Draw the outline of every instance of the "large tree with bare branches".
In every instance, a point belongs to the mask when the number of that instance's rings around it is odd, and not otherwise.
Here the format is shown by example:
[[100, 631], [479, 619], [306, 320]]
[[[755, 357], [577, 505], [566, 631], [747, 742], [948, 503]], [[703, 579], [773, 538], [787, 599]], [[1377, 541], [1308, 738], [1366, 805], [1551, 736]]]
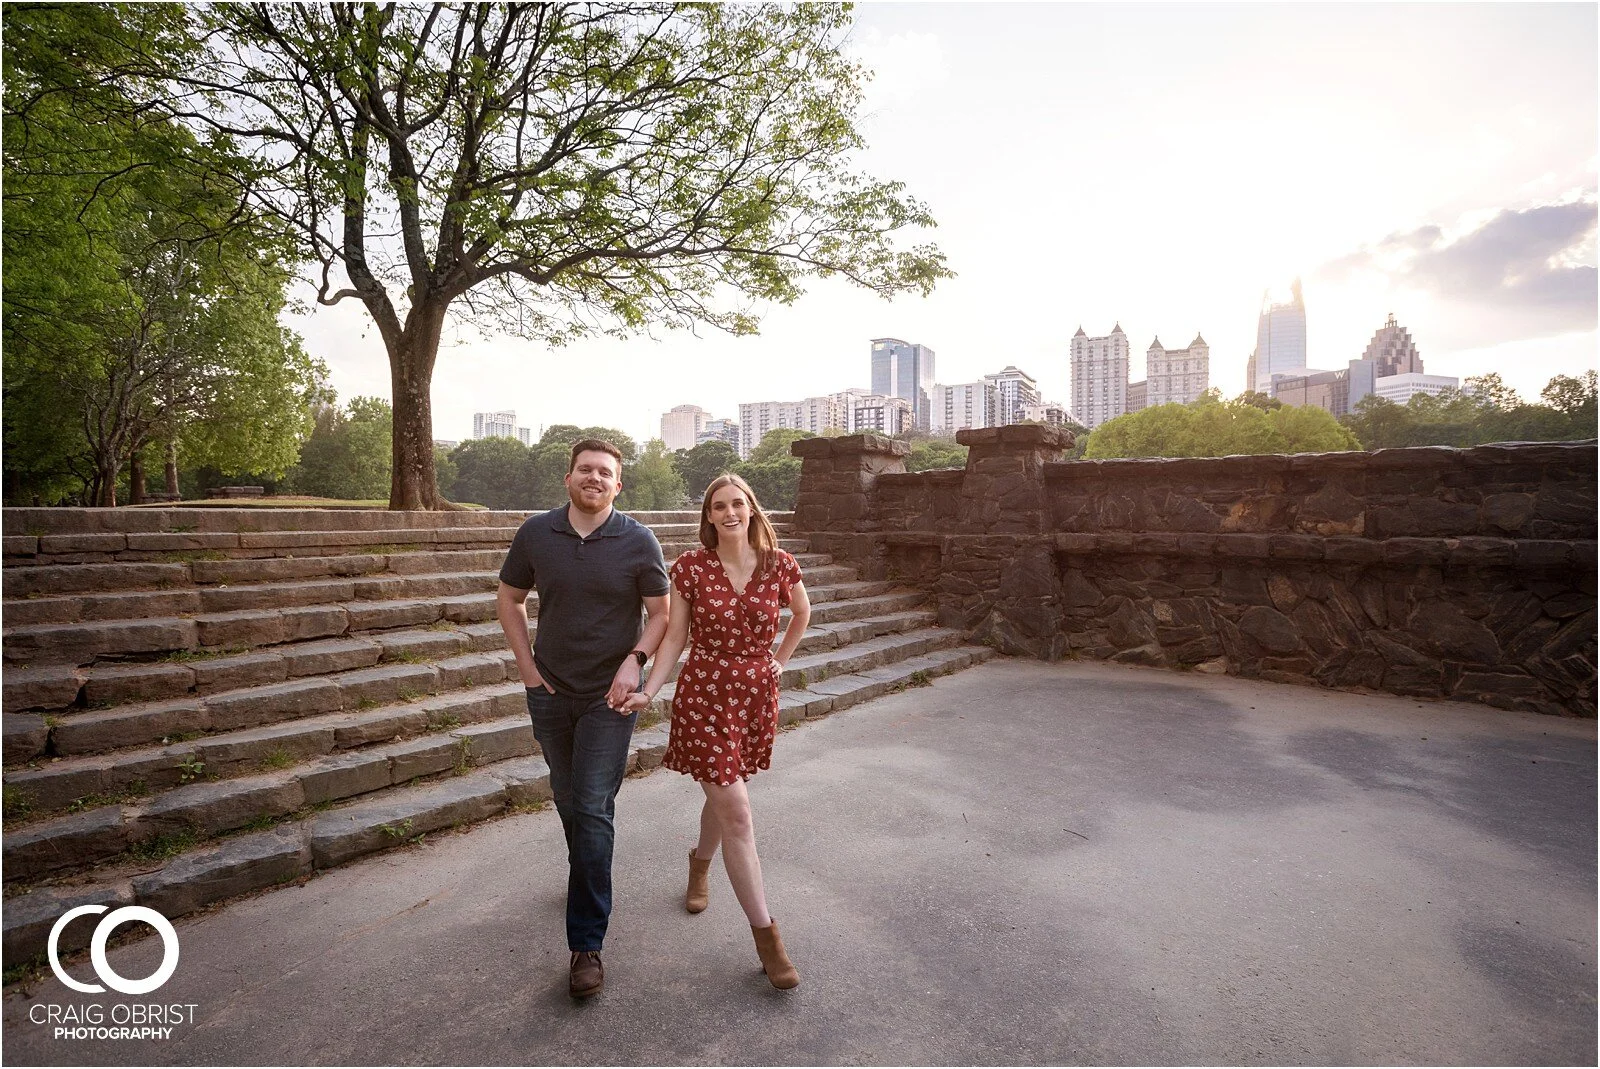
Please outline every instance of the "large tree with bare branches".
[[861, 175], [853, 158], [863, 146], [854, 122], [866, 73], [842, 52], [850, 9], [835, 5], [390, 4], [354, 5], [219, 5], [200, 12], [207, 61], [172, 74], [174, 115], [226, 137], [250, 160], [259, 202], [294, 226], [320, 269], [317, 299], [326, 304], [356, 299], [368, 310], [390, 357], [394, 414], [392, 508], [444, 508], [435, 484], [429, 392], [442, 330], [451, 315], [554, 344], [594, 331], [626, 333], [657, 325], [711, 324], [737, 333], [754, 331], [761, 302], [795, 300], [805, 277], [839, 275], [885, 295], [928, 290], [948, 271], [932, 246], [895, 247], [895, 231], [933, 225], [927, 211], [896, 184]]

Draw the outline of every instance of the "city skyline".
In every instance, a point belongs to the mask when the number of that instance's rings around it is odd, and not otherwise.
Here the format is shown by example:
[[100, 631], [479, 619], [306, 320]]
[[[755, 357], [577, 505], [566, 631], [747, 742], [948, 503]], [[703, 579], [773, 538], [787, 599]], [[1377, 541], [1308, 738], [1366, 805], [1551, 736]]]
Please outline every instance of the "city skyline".
[[[1309, 314], [1306, 362], [1313, 368], [1343, 368], [1392, 311], [1423, 341], [1432, 368], [1463, 378], [1496, 370], [1529, 401], [1554, 373], [1577, 374], [1595, 365], [1596, 14], [1593, 6], [994, 6], [909, 4], [859, 7], [852, 52], [878, 71], [863, 110], [864, 170], [904, 181], [941, 225], [909, 240], [937, 241], [958, 274], [926, 298], [884, 302], [838, 280], [816, 281], [794, 306], [768, 309], [758, 337], [655, 330], [655, 338], [595, 339], [556, 350], [449, 326], [434, 387], [435, 437], [462, 438], [487, 395], [518, 409], [526, 426], [611, 424], [642, 440], [655, 435], [661, 412], [686, 401], [728, 418], [749, 397], [796, 397], [871, 384], [863, 374], [859, 340], [886, 336], [919, 340], [938, 352], [940, 382], [967, 383], [1012, 364], [1035, 376], [1044, 398], [1069, 402], [1068, 341], [1080, 318], [1098, 331], [1119, 320], [1131, 340], [1129, 379], [1140, 380], [1150, 339], [1206, 337], [1213, 384], [1230, 397], [1242, 390], [1264, 288], [1302, 277]], [[364, 312], [349, 303], [294, 321], [312, 352], [328, 361], [339, 397], [389, 394], [388, 361]], [[1065, 68], [1053, 58], [1070, 42], [1075, 60]]]

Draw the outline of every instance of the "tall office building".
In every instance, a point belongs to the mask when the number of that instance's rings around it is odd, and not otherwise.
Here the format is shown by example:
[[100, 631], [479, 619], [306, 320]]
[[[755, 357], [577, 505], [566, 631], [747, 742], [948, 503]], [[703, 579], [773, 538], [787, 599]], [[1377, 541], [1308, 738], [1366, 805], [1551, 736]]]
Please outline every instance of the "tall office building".
[[1037, 403], [1042, 399], [1036, 381], [1026, 373], [1014, 366], [1007, 366], [1002, 372], [985, 376], [986, 381], [993, 383], [995, 391], [995, 426], [1018, 424], [1024, 419], [1023, 410], [1026, 405]]
[[996, 389], [994, 381], [984, 380], [978, 382], [948, 385], [936, 384], [933, 390], [932, 410], [929, 429], [935, 433], [952, 434], [957, 430], [984, 428], [996, 425]]
[[1164, 349], [1156, 337], [1147, 351], [1146, 370], [1147, 395], [1146, 402], [1149, 407], [1170, 403], [1187, 404], [1197, 399], [1209, 386], [1209, 347], [1198, 333], [1193, 342], [1185, 349]]
[[1376, 362], [1376, 377], [1383, 378], [1411, 374], [1422, 374], [1424, 369], [1420, 354], [1408, 331], [1397, 324], [1394, 315], [1390, 313], [1384, 326], [1376, 332], [1364, 353], [1362, 359]]
[[672, 451], [691, 448], [700, 441], [700, 435], [707, 423], [708, 413], [696, 405], [677, 405], [661, 417], [661, 438], [667, 449]]
[[1399, 405], [1407, 405], [1412, 397], [1420, 393], [1436, 396], [1446, 390], [1460, 389], [1460, 382], [1456, 377], [1433, 375], [1415, 372], [1377, 378], [1374, 391], [1378, 396]]
[[928, 430], [931, 422], [931, 394], [935, 381], [935, 353], [923, 345], [910, 343], [894, 338], [872, 339], [871, 362], [871, 394], [902, 397], [911, 402], [916, 428]]
[[475, 413], [473, 439], [481, 439], [499, 437], [517, 438], [525, 446], [531, 444], [531, 429], [517, 426], [515, 411]]
[[1263, 308], [1259, 318], [1257, 344], [1250, 369], [1251, 389], [1270, 394], [1273, 375], [1304, 375], [1308, 371], [1306, 316], [1300, 281], [1296, 278], [1291, 287], [1290, 300], [1275, 302], [1269, 292], [1263, 299]]
[[1128, 389], [1129, 349], [1126, 337], [1117, 323], [1110, 335], [1090, 338], [1080, 326], [1071, 343], [1070, 367], [1071, 375], [1071, 409], [1084, 426], [1091, 429], [1128, 411]]

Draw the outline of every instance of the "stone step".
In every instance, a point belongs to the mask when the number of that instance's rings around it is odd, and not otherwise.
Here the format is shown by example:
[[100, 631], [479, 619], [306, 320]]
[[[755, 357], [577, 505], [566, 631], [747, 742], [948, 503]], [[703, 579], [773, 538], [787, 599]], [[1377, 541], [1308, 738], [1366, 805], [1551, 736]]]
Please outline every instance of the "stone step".
[[[925, 607], [928, 601], [928, 595], [920, 590], [900, 588], [876, 595], [858, 597], [846, 600], [833, 600], [822, 603], [813, 603], [809, 625], [814, 627], [860, 618], [913, 610]], [[786, 608], [782, 614], [784, 621], [789, 616]], [[808, 590], [808, 594], [815, 595], [814, 591]]]
[[[24, 797], [30, 813], [37, 815], [83, 804], [84, 799], [171, 788], [183, 782], [184, 768], [203, 767], [208, 778], [236, 775], [264, 762], [312, 755], [386, 739], [440, 716], [464, 721], [481, 719], [483, 701], [503, 694], [493, 686], [509, 679], [511, 691], [519, 695], [514, 658], [503, 646], [490, 652], [462, 653], [460, 633], [411, 632], [377, 636], [377, 640], [441, 638], [454, 643], [430, 652], [445, 658], [433, 662], [442, 696], [365, 711], [359, 706], [372, 700], [368, 673], [360, 672], [394, 648], [376, 640], [350, 641], [326, 652], [325, 670], [352, 669], [367, 694], [350, 710], [348, 687], [339, 687], [340, 712], [293, 714], [299, 709], [274, 682], [218, 696], [221, 701], [236, 707], [253, 694], [290, 718], [168, 745], [143, 745], [85, 753], [74, 751], [104, 740], [108, 732], [166, 729], [175, 705], [167, 701], [124, 709], [121, 717], [90, 714], [65, 718], [56, 724], [56, 755], [38, 768], [16, 767], [6, 773], [5, 783]], [[910, 632], [926, 635], [933, 621], [932, 612], [906, 612], [809, 628], [783, 678], [785, 685], [869, 666], [926, 651], [926, 638], [884, 639]], [[42, 746], [30, 751], [19, 745], [14, 752], [36, 757]], [[474, 706], [478, 712], [449, 711]], [[496, 624], [493, 638], [502, 640]]]
[[[456, 761], [442, 778], [371, 792], [324, 812], [306, 812], [306, 779], [296, 778], [302, 805], [284, 811], [280, 826], [207, 842], [178, 854], [152, 872], [108, 868], [91, 874], [93, 883], [35, 887], [8, 899], [4, 917], [4, 964], [9, 968], [41, 955], [53, 923], [66, 909], [79, 904], [146, 905], [173, 919], [218, 901], [263, 889], [412, 842], [435, 831], [472, 823], [549, 800], [548, 770], [537, 756], [510, 756], [521, 745], [509, 728], [503, 738], [484, 725], [478, 736], [496, 740], [485, 745], [480, 768], [475, 739], [457, 747]], [[858, 673], [833, 677], [804, 690], [789, 690], [780, 694], [780, 720], [785, 725], [839, 711], [891, 691], [919, 685], [992, 656], [988, 648], [957, 646]], [[76, 843], [95, 845], [102, 853], [126, 839], [121, 813], [81, 821], [74, 831]], [[664, 725], [637, 731], [630, 747], [629, 772], [657, 767], [667, 744], [668, 728]], [[284, 776], [263, 776], [251, 785], [258, 800], [279, 808], [294, 800], [294, 788]], [[62, 950], [80, 950], [89, 932], [83, 925], [71, 930]], [[47, 850], [31, 843], [15, 847], [19, 857], [51, 857]], [[212, 820], [223, 820], [228, 806], [212, 799], [208, 812]], [[443, 762], [443, 755], [433, 755], [401, 770]], [[144, 828], [155, 826], [146, 811]], [[368, 773], [377, 781], [375, 763]], [[7, 841], [8, 862], [14, 846]]]

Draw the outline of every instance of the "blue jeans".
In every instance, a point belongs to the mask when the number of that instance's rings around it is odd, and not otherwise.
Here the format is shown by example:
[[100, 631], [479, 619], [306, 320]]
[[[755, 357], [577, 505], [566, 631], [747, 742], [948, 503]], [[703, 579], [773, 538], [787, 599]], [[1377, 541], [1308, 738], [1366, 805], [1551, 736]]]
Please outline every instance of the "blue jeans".
[[563, 824], [570, 859], [566, 923], [570, 951], [601, 951], [612, 906], [612, 865], [614, 838], [614, 801], [625, 774], [630, 740], [638, 714], [620, 715], [607, 706], [604, 697], [576, 697], [554, 694], [539, 688], [526, 690], [533, 730], [549, 769], [553, 797]]

